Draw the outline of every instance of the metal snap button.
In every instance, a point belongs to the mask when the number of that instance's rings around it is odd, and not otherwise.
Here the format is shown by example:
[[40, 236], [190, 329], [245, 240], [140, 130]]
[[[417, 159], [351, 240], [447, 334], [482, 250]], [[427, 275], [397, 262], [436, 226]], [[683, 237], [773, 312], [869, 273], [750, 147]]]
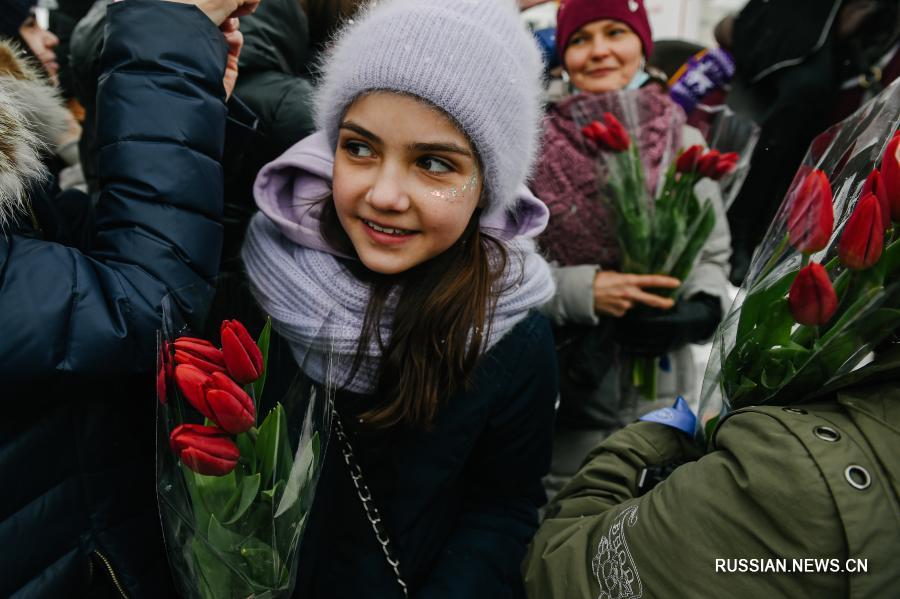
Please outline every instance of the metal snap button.
[[784, 410], [783, 411], [790, 413], [798, 414], [803, 415], [807, 414], [807, 411], [801, 408], [787, 407], [782, 409]]
[[835, 442], [839, 440], [841, 436], [837, 430], [827, 426], [818, 426], [813, 429], [815, 436], [824, 441], [829, 442]]
[[857, 465], [849, 465], [845, 471], [845, 477], [848, 483], [853, 487], [859, 490], [866, 490], [871, 484], [871, 478], [867, 470], [861, 466]]

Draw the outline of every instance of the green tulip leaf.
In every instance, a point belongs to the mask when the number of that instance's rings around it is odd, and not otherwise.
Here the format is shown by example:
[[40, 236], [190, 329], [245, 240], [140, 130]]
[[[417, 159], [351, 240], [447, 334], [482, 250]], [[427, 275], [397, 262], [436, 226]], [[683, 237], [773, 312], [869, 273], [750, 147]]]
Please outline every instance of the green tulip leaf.
[[820, 342], [823, 346], [828, 343], [831, 338], [841, 333], [846, 326], [856, 320], [862, 314], [864, 309], [880, 295], [885, 290], [882, 288], [874, 288], [862, 293], [843, 312], [839, 319], [832, 324], [827, 333], [822, 336]]
[[765, 286], [754, 287], [748, 294], [742, 304], [737, 334], [737, 348], [741, 345], [743, 339], [758, 325], [767, 323], [766, 309], [780, 298], [785, 298], [796, 275], [796, 271], [790, 271]]
[[269, 413], [259, 429], [256, 445], [257, 457], [260, 463], [261, 483], [265, 486], [270, 485], [274, 475], [276, 480], [283, 479], [281, 473], [290, 471], [291, 463], [285, 464], [285, 447], [287, 447], [287, 459], [290, 463], [291, 458], [290, 453], [286, 419], [282, 405], [278, 403]]
[[261, 401], [268, 371], [268, 360], [270, 343], [271, 337], [272, 321], [271, 317], [267, 317], [265, 325], [258, 339], [257, 344], [261, 352], [263, 360], [263, 371], [261, 376], [254, 382], [253, 387], [254, 397], [257, 409]]
[[244, 538], [240, 535], [230, 530], [221, 524], [214, 514], [210, 520], [207, 536], [210, 545], [214, 547], [221, 553], [226, 554], [235, 550]]
[[[883, 266], [886, 281], [891, 279], [900, 269], [900, 238], [890, 243], [885, 250], [883, 256], [879, 262], [879, 266]], [[899, 226], [895, 224], [895, 228]]]
[[190, 498], [195, 521], [195, 529], [207, 531], [210, 514], [206, 508], [198, 490], [196, 478], [198, 475], [182, 463], [179, 463], [183, 475], [183, 479]]
[[256, 537], [249, 537], [241, 542], [238, 549], [239, 554], [249, 570], [251, 578], [263, 587], [272, 588], [278, 588], [281, 577], [282, 562], [276, 550]]
[[278, 457], [273, 474], [274, 480], [283, 481], [287, 481], [293, 466], [294, 460], [294, 456], [291, 447], [290, 439], [287, 426], [287, 418], [284, 416], [282, 408], [282, 416], [279, 420], [280, 432], [278, 438]]
[[233, 585], [231, 571], [217, 554], [212, 550], [204, 539], [198, 536], [193, 536], [190, 546], [194, 559], [195, 575], [203, 599], [217, 599], [231, 596]]
[[241, 481], [239, 501], [229, 520], [225, 521], [224, 524], [228, 525], [236, 523], [242, 518], [257, 496], [261, 482], [260, 474], [257, 473], [251, 476], [245, 476]]
[[235, 495], [239, 492], [234, 471], [224, 476], [208, 476], [194, 473], [194, 481], [203, 506], [207, 511], [220, 521], [225, 520], [233, 507], [235, 500]]
[[705, 207], [695, 228], [686, 234], [681, 233], [682, 238], [686, 242], [680, 250], [674, 263], [670, 268], [662, 270], [669, 273], [673, 276], [682, 280], [686, 278], [692, 269], [701, 250], [715, 227], [716, 218], [711, 201]]
[[279, 480], [273, 487], [262, 491], [261, 494], [266, 500], [274, 506], [276, 501], [280, 496], [285, 484], [283, 480]]
[[708, 420], [704, 427], [705, 435], [705, 439], [712, 439], [712, 436], [720, 420], [720, 416], [718, 415]]
[[320, 450], [320, 438], [316, 431], [305, 447], [299, 449], [288, 477], [284, 493], [280, 500], [275, 516], [277, 518], [283, 514], [297, 502], [301, 492], [305, 490], [313, 475], [314, 469], [317, 464]]
[[258, 469], [256, 450], [255, 444], [248, 433], [241, 433], [236, 436], [235, 441], [240, 453], [240, 462], [246, 466], [247, 472], [251, 475], [257, 473]]

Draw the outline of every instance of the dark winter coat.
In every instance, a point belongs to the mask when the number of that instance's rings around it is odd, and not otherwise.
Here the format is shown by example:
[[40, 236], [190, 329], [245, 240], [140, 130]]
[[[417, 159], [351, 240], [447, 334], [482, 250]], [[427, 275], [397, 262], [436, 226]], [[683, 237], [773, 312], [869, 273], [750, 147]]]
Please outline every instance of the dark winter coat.
[[[224, 229], [224, 242], [222, 254], [222, 271], [233, 273], [242, 271], [235, 259], [241, 246], [244, 232], [250, 217], [255, 211], [251, 193], [252, 183], [264, 159], [258, 156], [264, 139], [257, 134], [258, 118], [235, 93], [227, 103], [228, 111], [225, 135], [225, 146], [221, 160], [225, 177], [222, 222]], [[87, 15], [80, 21], [72, 34], [71, 49], [76, 93], [85, 110], [85, 120], [79, 145], [80, 157], [89, 189], [93, 194], [98, 188], [97, 162], [99, 158], [99, 147], [96, 132], [97, 107], [95, 102], [101, 69], [100, 60], [105, 37], [107, 8], [112, 0], [96, 0]], [[249, 27], [245, 23], [249, 16], [241, 19], [242, 32]], [[242, 68], [239, 81], [246, 76]], [[242, 55], [247, 48], [246, 42]]]
[[[371, 404], [359, 396], [338, 396], [337, 405], [358, 461], [384, 519], [412, 597], [431, 598], [503, 599], [524, 596], [519, 568], [526, 547], [537, 526], [537, 509], [546, 501], [541, 481], [549, 466], [554, 402], [557, 390], [555, 357], [550, 326], [543, 317], [532, 313], [483, 356], [473, 376], [471, 388], [449, 399], [429, 432], [395, 431], [380, 433], [362, 430], [355, 417]], [[330, 439], [307, 533], [302, 542], [296, 598], [335, 599], [355, 597], [401, 598], [400, 590], [363, 511], [335, 436]]]
[[220, 32], [197, 7], [174, 3], [133, 0], [109, 7], [108, 40], [102, 56], [98, 133], [102, 193], [84, 252], [26, 217], [0, 238], [0, 377], [3, 382], [4, 416], [0, 425], [0, 544], [0, 597], [83, 597], [93, 577], [111, 574], [120, 591], [134, 597], [165, 597], [170, 586], [155, 503], [153, 461], [155, 335], [161, 298], [170, 292], [187, 311], [200, 316], [205, 309], [221, 251], [222, 153], [226, 111], [221, 77], [227, 49]]
[[313, 85], [309, 75], [314, 58], [309, 43], [309, 24], [298, 0], [265, 0], [254, 14], [241, 19], [241, 28], [245, 41], [240, 58], [240, 73], [235, 92], [259, 116], [262, 139], [255, 143], [254, 159], [258, 159], [261, 166], [279, 156], [298, 140], [306, 137], [314, 131], [312, 108]]

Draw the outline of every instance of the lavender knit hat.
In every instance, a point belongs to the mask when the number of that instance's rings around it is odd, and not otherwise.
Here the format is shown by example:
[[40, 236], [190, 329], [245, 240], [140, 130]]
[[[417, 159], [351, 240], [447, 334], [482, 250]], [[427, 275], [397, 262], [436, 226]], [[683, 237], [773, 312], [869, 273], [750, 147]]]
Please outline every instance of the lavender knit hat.
[[514, 208], [517, 188], [526, 180], [538, 147], [543, 69], [540, 51], [522, 23], [515, 0], [382, 0], [370, 4], [356, 19], [343, 28], [322, 66], [323, 80], [316, 97], [316, 124], [325, 132], [332, 147], [336, 147], [340, 120], [352, 102], [367, 91], [386, 90], [406, 93], [422, 98], [447, 113], [470, 139], [481, 158], [489, 211]]

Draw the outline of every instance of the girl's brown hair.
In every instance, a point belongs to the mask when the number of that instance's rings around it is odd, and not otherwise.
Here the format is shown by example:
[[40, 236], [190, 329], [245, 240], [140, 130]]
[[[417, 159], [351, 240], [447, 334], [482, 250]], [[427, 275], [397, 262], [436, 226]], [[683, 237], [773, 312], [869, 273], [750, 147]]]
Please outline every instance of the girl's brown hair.
[[[371, 293], [358, 346], [358, 352], [349, 376], [355, 376], [371, 341], [375, 340], [381, 353], [375, 393], [385, 401], [361, 416], [372, 428], [385, 428], [400, 424], [423, 429], [429, 428], [440, 405], [456, 391], [465, 388], [490, 332], [490, 325], [498, 297], [504, 291], [499, 284], [507, 267], [508, 254], [502, 243], [479, 230], [479, 210], [476, 211], [460, 239], [443, 253], [401, 274], [388, 276], [370, 271], [360, 264], [352, 267], [353, 274], [370, 285]], [[336, 249], [346, 255], [356, 256], [352, 243], [338, 220], [331, 196], [324, 200], [321, 224], [322, 236]], [[397, 298], [390, 339], [385, 343], [379, 327], [387, 301], [396, 290]]]

